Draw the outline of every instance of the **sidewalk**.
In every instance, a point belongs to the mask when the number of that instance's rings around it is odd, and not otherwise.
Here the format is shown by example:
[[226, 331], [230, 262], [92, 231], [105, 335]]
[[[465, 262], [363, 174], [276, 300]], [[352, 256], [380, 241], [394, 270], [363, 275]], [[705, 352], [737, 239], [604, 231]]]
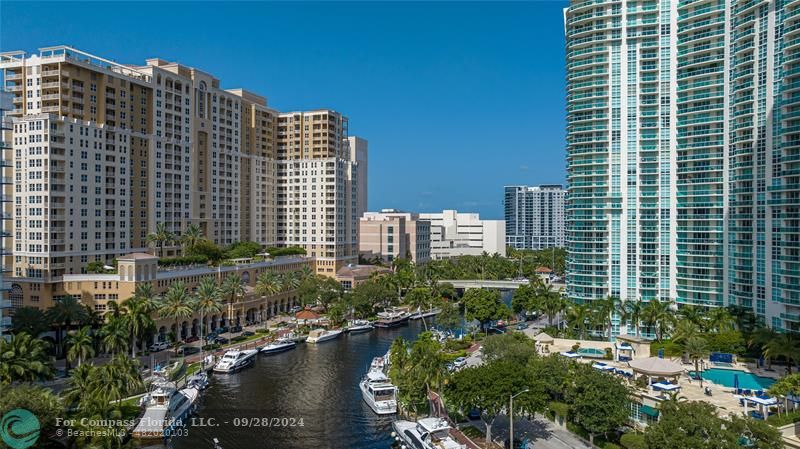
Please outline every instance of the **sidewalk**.
[[[514, 423], [515, 445], [519, 444], [526, 436], [529, 440], [528, 449], [591, 449], [591, 447], [566, 430], [559, 428], [546, 418], [537, 415], [532, 421], [524, 418], [516, 419]], [[509, 435], [509, 423], [506, 415], [498, 415], [492, 426], [492, 439], [502, 447]], [[485, 432], [485, 426], [482, 420], [473, 420], [468, 423]]]

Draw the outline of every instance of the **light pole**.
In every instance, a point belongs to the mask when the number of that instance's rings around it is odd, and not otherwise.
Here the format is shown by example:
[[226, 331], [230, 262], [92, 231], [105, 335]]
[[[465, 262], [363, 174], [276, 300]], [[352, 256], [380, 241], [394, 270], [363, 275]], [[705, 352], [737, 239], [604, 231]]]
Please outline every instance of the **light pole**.
[[514, 447], [513, 419], [513, 399], [518, 396], [529, 391], [526, 387], [525, 389], [517, 393], [510, 396], [509, 422], [509, 433], [510, 431], [509, 440], [510, 442], [509, 449], [513, 449]]

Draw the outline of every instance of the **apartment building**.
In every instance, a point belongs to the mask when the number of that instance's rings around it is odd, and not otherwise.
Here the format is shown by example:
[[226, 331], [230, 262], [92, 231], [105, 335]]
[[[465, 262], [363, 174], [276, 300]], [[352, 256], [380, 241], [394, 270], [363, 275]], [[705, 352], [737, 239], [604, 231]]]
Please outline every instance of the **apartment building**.
[[543, 185], [541, 186], [505, 186], [504, 191], [505, 226], [506, 244], [516, 249], [526, 249], [537, 250], [555, 247], [564, 247], [566, 234], [565, 215], [565, 208], [566, 190], [560, 185]]
[[[12, 147], [10, 143], [11, 133], [11, 122], [5, 113], [13, 109], [13, 101], [14, 95], [0, 89], [0, 168], [2, 172], [0, 176], [0, 202], [6, 203], [11, 201], [13, 197], [13, 165], [11, 151]], [[4, 207], [0, 214], [0, 253], [0, 339], [2, 339], [5, 333], [11, 326], [10, 310], [12, 306], [8, 296], [7, 283], [3, 280], [11, 272], [6, 267], [11, 266], [11, 255], [12, 235], [7, 229], [12, 216], [5, 211], [8, 207]]]
[[357, 217], [362, 218], [368, 207], [368, 144], [367, 140], [356, 136], [351, 136], [347, 138], [350, 151], [350, 160], [354, 161], [358, 163], [357, 170], [357, 175], [359, 182], [356, 211]]
[[359, 220], [359, 254], [368, 261], [378, 258], [384, 262], [389, 263], [398, 258], [408, 259], [418, 264], [429, 261], [431, 257], [431, 225], [429, 221], [420, 219], [419, 214], [389, 209], [384, 209], [379, 212], [366, 212]]
[[496, 254], [506, 256], [505, 235], [505, 223], [501, 220], [481, 220], [478, 213], [459, 213], [454, 210], [445, 210], [440, 213], [419, 213], [419, 219], [430, 221], [431, 258], [437, 260], [445, 259], [465, 255], [479, 255], [485, 252], [491, 255]]
[[751, 310], [769, 325], [780, 330], [800, 330], [800, 234], [798, 227], [800, 148], [798, 78], [794, 73], [800, 68], [800, 2], [703, 0], [690, 2], [590, 1], [574, 0], [566, 10], [568, 115], [568, 295], [577, 302], [615, 296], [628, 300], [660, 300], [705, 307], [741, 306]]
[[[88, 262], [100, 260], [110, 264], [114, 258], [148, 250], [147, 236], [161, 223], [177, 237], [190, 223], [199, 225], [205, 236], [221, 246], [248, 239], [269, 246], [302, 245], [316, 261], [319, 273], [334, 276], [337, 268], [357, 260], [357, 199], [360, 193], [359, 174], [366, 176], [367, 140], [356, 138], [351, 152], [347, 117], [333, 110], [283, 113], [269, 107], [265, 97], [243, 89], [222, 89], [220, 80], [201, 70], [156, 58], [146, 60], [145, 65], [124, 65], [69, 47], [44, 47], [36, 54], [9, 52], [0, 54], [4, 86], [12, 95], [14, 166], [14, 206], [7, 211], [14, 216], [14, 276], [49, 279], [82, 272]], [[165, 256], [178, 255], [179, 245], [165, 247]]]
[[358, 239], [357, 227], [358, 163], [351, 159], [348, 137], [348, 119], [338, 112], [331, 110], [315, 110], [317, 111], [282, 113], [278, 119], [278, 155], [279, 159], [277, 195], [278, 213], [278, 239], [289, 246], [300, 246], [306, 249], [307, 255], [315, 257], [317, 273], [333, 277], [338, 269], [348, 264], [357, 263]]

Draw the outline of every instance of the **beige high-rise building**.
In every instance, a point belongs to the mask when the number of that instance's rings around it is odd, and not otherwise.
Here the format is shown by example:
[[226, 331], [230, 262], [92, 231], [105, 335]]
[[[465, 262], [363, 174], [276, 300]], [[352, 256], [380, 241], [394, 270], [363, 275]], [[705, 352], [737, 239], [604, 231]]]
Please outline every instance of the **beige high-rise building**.
[[409, 259], [418, 264], [429, 261], [431, 254], [431, 226], [430, 221], [420, 219], [418, 214], [399, 211], [391, 209], [385, 209], [380, 212], [365, 212], [359, 222], [359, 254], [366, 259], [371, 260], [377, 257], [384, 262], [390, 262], [399, 258]]
[[367, 210], [368, 206], [368, 143], [366, 139], [356, 136], [349, 136], [348, 141], [350, 156], [350, 160], [358, 162], [357, 173], [359, 182], [359, 186], [357, 196], [357, 217], [362, 217]]
[[[83, 272], [90, 261], [109, 263], [119, 256], [153, 249], [146, 239], [161, 223], [177, 237], [190, 224], [198, 224], [207, 238], [222, 246], [247, 239], [268, 246], [302, 246], [315, 261], [319, 273], [333, 276], [339, 266], [356, 261], [359, 176], [356, 153], [351, 154], [348, 136], [348, 119], [336, 111], [322, 110], [283, 114], [269, 107], [265, 97], [243, 89], [222, 89], [220, 80], [202, 70], [159, 59], [148, 59], [145, 65], [125, 65], [65, 46], [42, 48], [38, 54], [11, 52], [0, 54], [5, 89], [13, 93], [13, 109], [7, 114], [13, 118], [12, 143], [14, 150], [14, 203], [6, 209], [13, 217], [13, 275], [48, 280]], [[180, 255], [179, 244], [164, 247], [164, 256]]]

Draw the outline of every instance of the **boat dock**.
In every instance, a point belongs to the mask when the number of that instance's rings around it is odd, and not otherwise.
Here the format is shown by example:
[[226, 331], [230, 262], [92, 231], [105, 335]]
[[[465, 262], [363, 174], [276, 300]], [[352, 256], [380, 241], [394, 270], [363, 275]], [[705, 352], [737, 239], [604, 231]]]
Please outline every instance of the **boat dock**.
[[146, 410], [144, 414], [136, 426], [132, 433], [133, 438], [138, 439], [161, 439], [164, 435], [164, 427], [166, 416], [166, 408], [151, 408]]

